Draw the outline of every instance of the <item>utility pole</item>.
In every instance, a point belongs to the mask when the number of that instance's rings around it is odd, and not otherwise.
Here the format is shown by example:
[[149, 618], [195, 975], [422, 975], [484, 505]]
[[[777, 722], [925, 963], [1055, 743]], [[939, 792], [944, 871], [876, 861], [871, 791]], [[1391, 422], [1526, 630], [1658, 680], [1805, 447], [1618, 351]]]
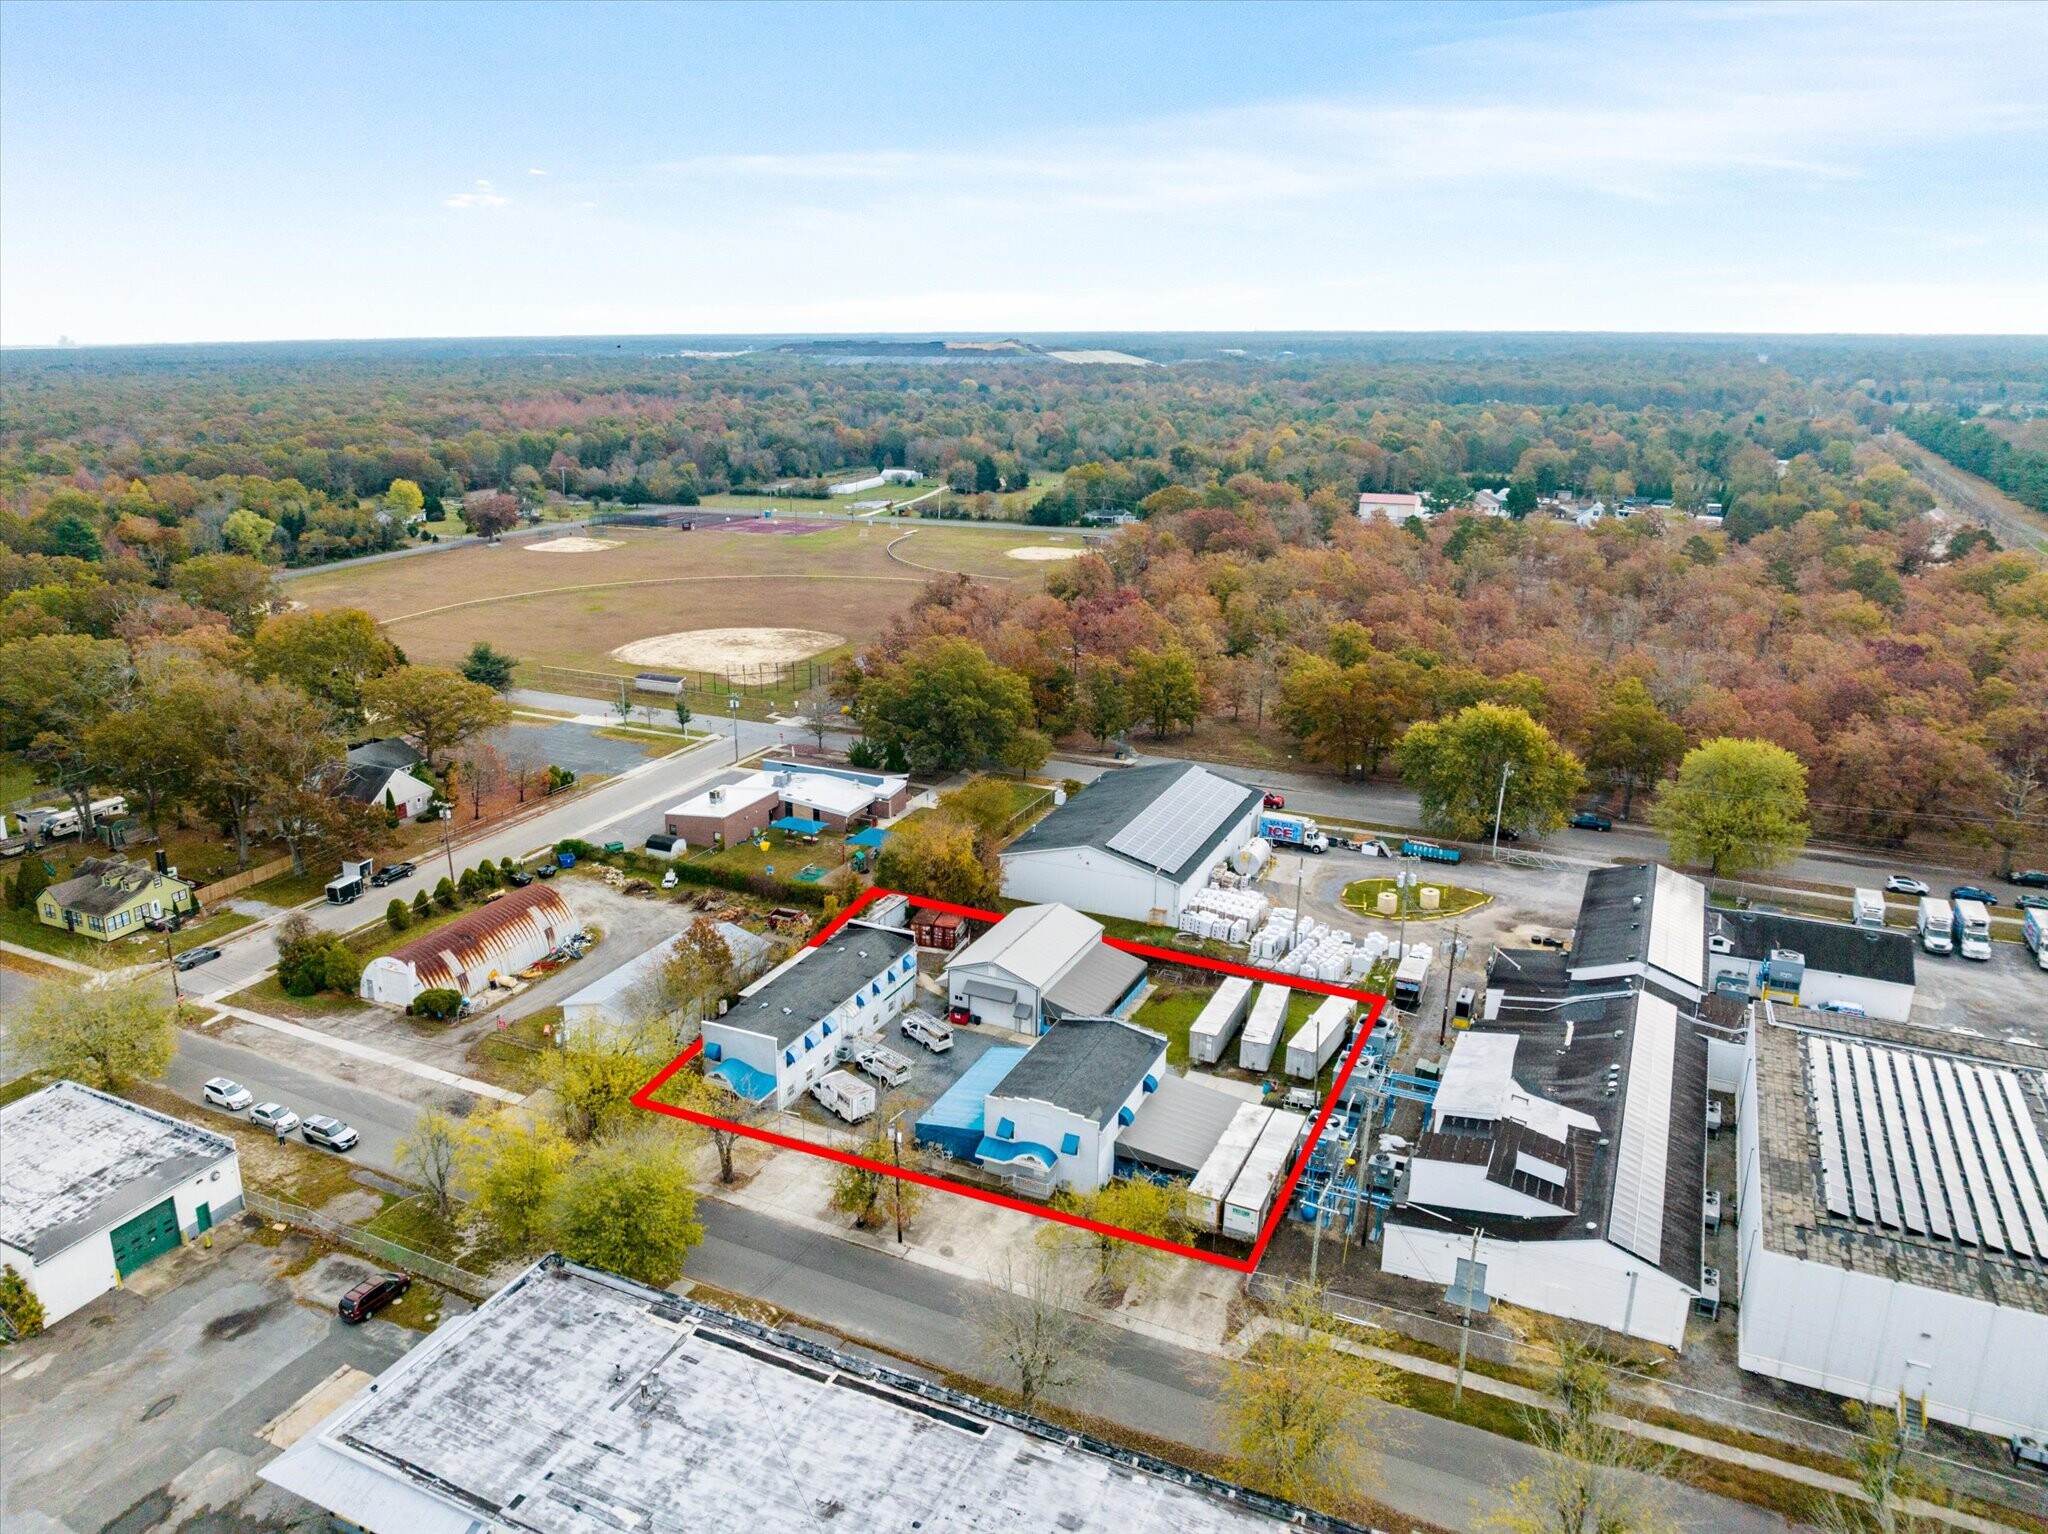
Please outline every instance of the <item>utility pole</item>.
[[1462, 1397], [1462, 1385], [1466, 1367], [1472, 1306], [1472, 1286], [1478, 1282], [1478, 1249], [1481, 1230], [1476, 1226], [1473, 1231], [1470, 1279], [1464, 1289], [1459, 1354], [1454, 1392], [1453, 1411], [1458, 1410]]
[[732, 719], [735, 749], [734, 764], [738, 764], [740, 760], [740, 721], [739, 717], [740, 699], [737, 693], [728, 695], [728, 709]]
[[1439, 1046], [1446, 1042], [1450, 1012], [1455, 985], [1456, 966], [1459, 955], [1461, 925], [1453, 925], [1452, 938], [1439, 1034]]
[[444, 854], [447, 860], [448, 876], [452, 888], [457, 879], [452, 859], [452, 845], [450, 827], [453, 811], [451, 806], [444, 804], [439, 813], [439, 817], [443, 824]]
[[896, 1186], [892, 1191], [892, 1201], [894, 1209], [897, 1245], [904, 1245], [903, 1203], [900, 1174], [902, 1166], [900, 1121], [902, 1110], [891, 1118], [889, 1129], [892, 1146], [892, 1158], [899, 1174], [896, 1180]]
[[1497, 862], [1505, 792], [1508, 780], [1513, 770], [1513, 762], [1504, 762], [1497, 799], [1496, 814], [1493, 830], [1492, 847], [1492, 859]]
[[163, 933], [164, 949], [173, 984], [174, 998], [174, 1012], [182, 1007], [182, 996], [179, 973], [171, 945], [171, 931], [167, 924]]

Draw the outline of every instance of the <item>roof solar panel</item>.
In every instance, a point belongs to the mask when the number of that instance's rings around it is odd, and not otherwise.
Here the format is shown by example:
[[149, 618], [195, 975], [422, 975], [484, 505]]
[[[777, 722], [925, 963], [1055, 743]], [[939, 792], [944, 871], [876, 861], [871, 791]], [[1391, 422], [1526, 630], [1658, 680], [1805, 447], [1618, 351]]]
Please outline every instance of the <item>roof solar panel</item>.
[[1846, 1045], [1839, 1041], [1829, 1040], [1828, 1047], [1837, 1087], [1838, 1105], [1842, 1123], [1845, 1156], [1855, 1219], [1871, 1223], [1877, 1222], [1877, 1212], [1857, 1094]]
[[1175, 870], [1193, 856], [1244, 798], [1247, 790], [1241, 785], [1198, 768], [1185, 774], [1106, 842], [1108, 848], [1155, 869]]
[[1651, 964], [1696, 986], [1704, 985], [1705, 941], [1705, 886], [1659, 865], [1656, 872], [1650, 922], [1648, 956]]
[[1872, 1052], [1862, 1046], [1852, 1046], [1849, 1051], [1859, 1113], [1871, 1166], [1874, 1193], [1881, 1223], [1892, 1228], [1902, 1228], [1901, 1211], [1893, 1178], [1880, 1102], [1876, 1088]]
[[2032, 1116], [2022, 1083], [2018, 1075], [2012, 1072], [1997, 1072], [1997, 1080], [2012, 1112], [2023, 1156], [2037, 1194], [2048, 1207], [2048, 1152]]
[[1914, 1067], [1918, 1057], [1901, 1055], [1894, 1062], [1906, 1129], [1918, 1171], [1917, 1184], [1931, 1235], [1950, 1240], [1954, 1234], [1942, 1188], [1942, 1175]]
[[2013, 1111], [2013, 1100], [2008, 1097], [2004, 1084], [2012, 1080], [2009, 1072], [1979, 1065], [1976, 1072], [2005, 1163], [2005, 1168], [2027, 1222], [2031, 1244], [2037, 1254], [2048, 1255], [2048, 1210], [2027, 1159], [2027, 1150]]
[[1912, 1060], [1914, 1078], [1926, 1116], [1940, 1174], [1941, 1190], [1952, 1217], [1956, 1239], [1979, 1244], [1979, 1234], [1972, 1203], [1948, 1121], [1947, 1108], [1940, 1091], [1939, 1080], [1932, 1061], [1916, 1054]]
[[2010, 1248], [2021, 1256], [2033, 1256], [2034, 1249], [2007, 1164], [2005, 1140], [1985, 1103], [1981, 1073], [1971, 1065], [1958, 1065], [1957, 1076], [1971, 1122], [1976, 1132], [1976, 1150], [1985, 1170]]
[[1829, 1213], [1844, 1219], [1851, 1217], [1852, 1208], [1844, 1170], [1840, 1126], [1838, 1122], [1830, 1062], [1822, 1041], [1810, 1036], [1804, 1039], [1809, 1069], [1810, 1092], [1814, 1108], [1822, 1169], [1823, 1200]]
[[1979, 1245], [2002, 1252], [2007, 1246], [1988, 1181], [1975, 1147], [1981, 1131], [1973, 1124], [1952, 1062], [1945, 1058], [1931, 1061], [1950, 1129], [1955, 1141], [1978, 1232]]
[[1614, 1188], [1609, 1207], [1608, 1238], [1651, 1263], [1660, 1262], [1666, 1179], [1671, 1130], [1672, 1080], [1676, 1056], [1677, 1020], [1676, 1009], [1660, 998], [1646, 994], [1639, 997], [1632, 1036]]
[[1919, 1178], [1915, 1168], [1902, 1101], [1892, 1073], [1898, 1058], [1893, 1050], [1877, 1049], [1870, 1052], [1891, 1167], [1897, 1186], [1900, 1210], [1906, 1230], [1920, 1234], [1927, 1233], [1927, 1222], [1922, 1206]]

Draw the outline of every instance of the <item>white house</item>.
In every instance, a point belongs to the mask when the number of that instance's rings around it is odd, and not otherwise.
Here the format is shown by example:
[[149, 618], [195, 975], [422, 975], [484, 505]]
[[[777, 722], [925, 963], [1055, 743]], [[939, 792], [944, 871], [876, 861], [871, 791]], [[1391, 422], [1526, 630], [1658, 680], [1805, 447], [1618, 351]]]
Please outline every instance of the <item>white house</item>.
[[[561, 1035], [565, 1039], [629, 1035], [657, 1010], [653, 989], [657, 975], [682, 942], [684, 934], [678, 933], [591, 981], [562, 1001]], [[750, 981], [760, 972], [772, 950], [768, 940], [731, 922], [714, 923], [732, 958], [737, 981]], [[695, 1016], [674, 1019], [680, 1026], [700, 1021]]]
[[1416, 493], [1368, 493], [1360, 493], [1357, 502], [1357, 515], [1363, 521], [1371, 521], [1378, 517], [1397, 525], [1418, 517], [1427, 520], [1431, 515], [1421, 495]]
[[985, 1097], [984, 1135], [976, 1154], [982, 1164], [1085, 1193], [1099, 1189], [1113, 1174], [1118, 1135], [1132, 1124], [1141, 1106], [1166, 1076], [1166, 1037], [1118, 1019], [1066, 1019], [1054, 1025]]
[[1033, 903], [1060, 902], [1092, 912], [1170, 926], [1178, 922], [1185, 899], [1207, 884], [1211, 871], [1251, 839], [1263, 792], [1188, 763], [1166, 763], [1104, 773], [1030, 828], [1000, 853], [1003, 895]]
[[1010, 913], [950, 960], [946, 968], [949, 1008], [956, 1019], [1009, 1028], [1027, 1035], [1037, 1035], [1051, 1021], [1063, 1016], [1106, 1016], [1121, 1010], [1147, 975], [1142, 959], [1104, 944], [1101, 924], [1065, 905], [1026, 906]]
[[71, 1081], [61, 1081], [0, 1108], [0, 1259], [22, 1275], [43, 1306], [46, 1324], [56, 1322], [114, 1287], [146, 1263], [240, 1212], [243, 1196], [235, 1141], [225, 1136]]
[[724, 1017], [704, 1020], [702, 1031], [706, 1072], [748, 1101], [785, 1108], [845, 1057], [850, 1041], [878, 1036], [903, 1010], [915, 990], [916, 945], [908, 933], [854, 921], [817, 948], [807, 947], [745, 989]]
[[1870, 1017], [1903, 1022], [1910, 1016], [1916, 985], [1914, 938], [1908, 933], [1766, 912], [1715, 910], [1709, 915], [1707, 964], [1709, 983], [1716, 991], [1753, 999], [1768, 994], [1773, 1000], [1815, 1008], [1831, 1003], [1858, 1006]]
[[425, 812], [433, 802], [435, 790], [407, 769], [392, 766], [350, 762], [343, 771], [337, 790], [340, 799], [363, 806], [382, 806], [405, 818], [412, 818]]
[[536, 883], [501, 896], [449, 924], [374, 959], [365, 966], [359, 984], [360, 998], [381, 1005], [404, 1008], [427, 989], [452, 989], [467, 998], [479, 995], [497, 978], [513, 976], [543, 958], [580, 929], [580, 923], [551, 883]]
[[2032, 1049], [1996, 1039], [1967, 1040], [1872, 1020], [1763, 1003], [1749, 1038], [1736, 1115], [1740, 1366], [1756, 1373], [1987, 1433], [2042, 1432], [2048, 1421], [2048, 1091]]

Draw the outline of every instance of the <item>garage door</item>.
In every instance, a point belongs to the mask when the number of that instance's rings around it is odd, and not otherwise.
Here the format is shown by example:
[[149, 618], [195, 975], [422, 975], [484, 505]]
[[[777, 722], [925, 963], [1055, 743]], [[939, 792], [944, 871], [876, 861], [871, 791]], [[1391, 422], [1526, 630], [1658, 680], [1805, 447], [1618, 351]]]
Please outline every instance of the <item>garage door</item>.
[[160, 1255], [180, 1246], [180, 1232], [173, 1199], [166, 1200], [114, 1229], [110, 1234], [118, 1273], [125, 1277]]

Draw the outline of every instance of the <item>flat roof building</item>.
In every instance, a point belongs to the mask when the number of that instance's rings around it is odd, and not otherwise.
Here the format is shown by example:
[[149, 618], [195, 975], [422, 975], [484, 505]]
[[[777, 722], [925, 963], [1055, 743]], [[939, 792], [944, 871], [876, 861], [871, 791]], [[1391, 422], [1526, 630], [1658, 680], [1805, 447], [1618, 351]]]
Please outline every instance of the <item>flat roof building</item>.
[[1638, 864], [1593, 870], [1587, 877], [1569, 959], [1569, 975], [1575, 982], [1638, 981], [1680, 1006], [1691, 1008], [1708, 989], [1706, 975], [1706, 890], [1702, 884], [1657, 864]]
[[865, 824], [881, 824], [902, 815], [908, 809], [909, 783], [903, 776], [793, 762], [770, 761], [732, 784], [715, 785], [665, 811], [665, 831], [695, 846], [730, 845], [759, 833], [775, 820], [790, 817], [815, 821], [827, 829], [844, 830]]
[[1743, 1369], [1989, 1433], [2040, 1432], [2048, 1416], [2048, 1087], [2034, 1049], [1993, 1039], [1962, 1040], [1877, 1019], [1781, 1007], [1766, 999], [1757, 1005], [1738, 1101], [1739, 1360]]
[[1811, 1008], [1858, 1006], [1869, 1016], [1902, 1023], [1909, 1018], [1915, 992], [1915, 940], [1909, 933], [1768, 912], [1715, 910], [1708, 916], [1709, 985], [1718, 990], [1750, 999], [1768, 995], [1775, 1001]]
[[823, 1526], [947, 1534], [1007, 1534], [1028, 1527], [1096, 1534], [1248, 1534], [1290, 1526], [1328, 1534], [1365, 1534], [1357, 1526], [1095, 1440], [890, 1368], [743, 1320], [678, 1296], [547, 1256], [473, 1312], [449, 1320], [261, 1472], [266, 1480], [373, 1534], [800, 1534]]
[[1001, 853], [1003, 894], [1015, 900], [1061, 902], [1092, 912], [1170, 926], [1178, 922], [1186, 898], [1207, 884], [1211, 871], [1250, 840], [1263, 793], [1191, 763], [1166, 763], [1107, 772], [1041, 819]]
[[241, 1210], [243, 1200], [236, 1143], [225, 1136], [74, 1082], [60, 1081], [0, 1108], [0, 1258], [20, 1272], [43, 1306], [46, 1323], [54, 1323], [114, 1287], [128, 1274]]

